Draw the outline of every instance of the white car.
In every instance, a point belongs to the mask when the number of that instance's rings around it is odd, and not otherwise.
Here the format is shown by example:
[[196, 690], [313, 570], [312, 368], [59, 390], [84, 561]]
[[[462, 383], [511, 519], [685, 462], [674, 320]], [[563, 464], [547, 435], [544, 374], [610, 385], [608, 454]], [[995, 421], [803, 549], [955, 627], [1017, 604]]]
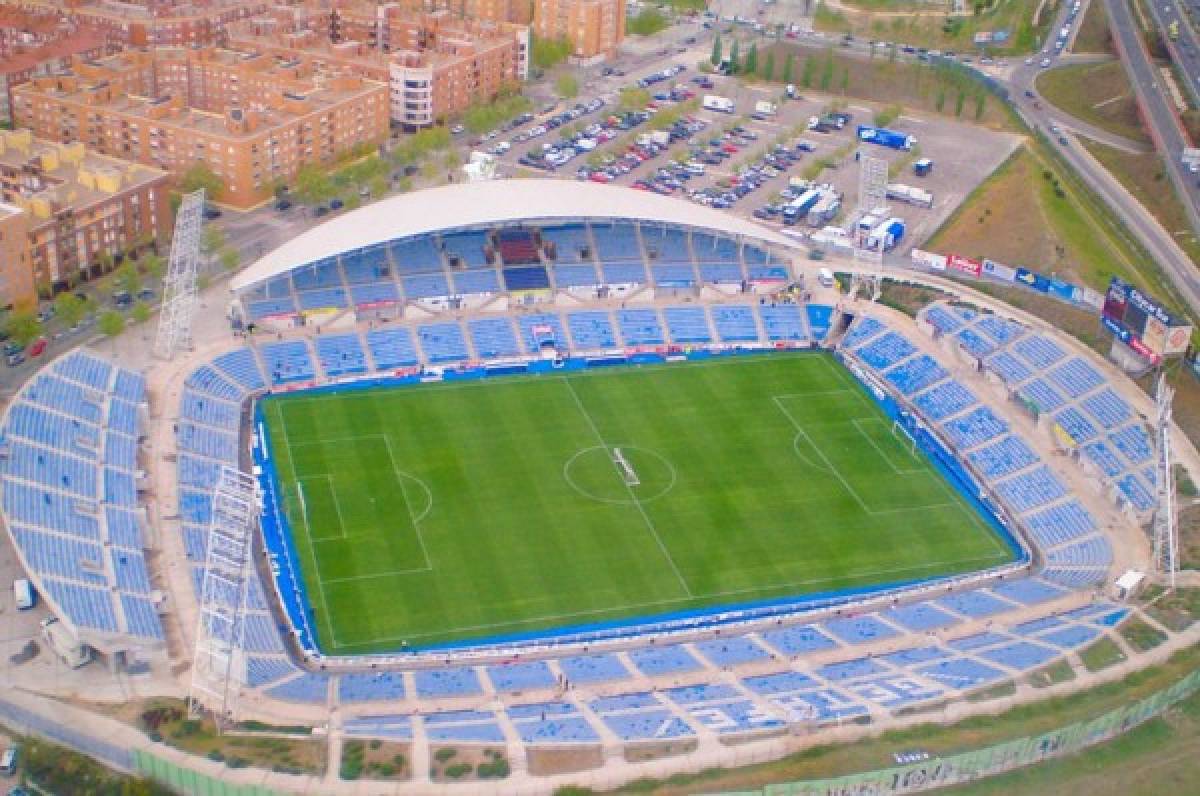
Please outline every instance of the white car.
[[1051, 60], [1048, 58], [1043, 58], [1040, 63], [1040, 68], [1048, 68], [1051, 64]]

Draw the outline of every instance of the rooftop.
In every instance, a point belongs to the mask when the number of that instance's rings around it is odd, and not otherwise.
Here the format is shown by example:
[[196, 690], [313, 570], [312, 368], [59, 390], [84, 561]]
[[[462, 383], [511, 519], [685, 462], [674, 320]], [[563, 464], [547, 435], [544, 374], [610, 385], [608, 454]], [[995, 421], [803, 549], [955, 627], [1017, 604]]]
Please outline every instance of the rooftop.
[[522, 222], [544, 222], [592, 219], [626, 219], [682, 225], [737, 235], [793, 250], [796, 245], [786, 237], [757, 224], [716, 210], [676, 199], [621, 186], [553, 179], [509, 179], [485, 182], [454, 184], [397, 196], [379, 201], [314, 227], [267, 254], [235, 277], [230, 288], [240, 292], [258, 283], [323, 258], [404, 237], [415, 236], [448, 229]]
[[35, 138], [26, 130], [0, 131], [0, 172], [21, 171], [26, 165], [36, 162], [39, 168], [36, 174], [22, 173], [18, 186], [3, 180], [3, 200], [30, 211], [35, 218], [46, 218], [54, 209], [69, 206], [84, 207], [134, 186], [155, 181], [165, 176], [165, 172], [154, 168], [90, 152], [81, 144], [60, 144]]

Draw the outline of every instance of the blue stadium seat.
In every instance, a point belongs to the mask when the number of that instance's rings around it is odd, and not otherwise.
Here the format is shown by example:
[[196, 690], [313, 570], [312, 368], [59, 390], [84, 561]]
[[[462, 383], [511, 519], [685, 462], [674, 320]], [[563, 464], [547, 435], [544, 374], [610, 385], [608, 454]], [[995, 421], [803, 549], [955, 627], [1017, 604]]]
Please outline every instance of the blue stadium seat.
[[477, 356], [486, 359], [516, 356], [521, 353], [510, 318], [486, 318], [469, 320], [468, 326]]
[[422, 325], [418, 329], [418, 339], [426, 360], [435, 364], [459, 361], [468, 359], [468, 351], [461, 326], [455, 322], [442, 322]]
[[268, 342], [260, 346], [260, 354], [273, 383], [278, 384], [312, 379], [315, 375], [313, 363], [306, 343], [299, 340]]
[[763, 324], [768, 340], [775, 341], [802, 341], [808, 339], [804, 319], [797, 304], [780, 304], [766, 305], [758, 305], [757, 310]]
[[398, 328], [374, 329], [367, 332], [366, 338], [371, 357], [376, 369], [383, 370], [417, 365], [418, 359], [411, 333], [407, 327], [396, 327]]
[[711, 342], [711, 336], [704, 308], [697, 306], [674, 306], [664, 308], [663, 313], [672, 342], [679, 344], [690, 343]]
[[711, 308], [712, 319], [718, 335], [722, 342], [737, 342], [758, 341], [759, 335], [752, 308], [748, 305], [716, 305]]
[[366, 373], [367, 368], [364, 353], [359, 336], [355, 334], [344, 334], [342, 335], [320, 335], [315, 338], [317, 354], [322, 369], [328, 377], [333, 377], [348, 374]]
[[567, 321], [570, 334], [575, 349], [580, 350], [607, 349], [615, 348], [618, 344], [609, 312], [604, 311], [580, 311], [567, 314]]
[[619, 329], [625, 345], [630, 346], [661, 344], [665, 342], [662, 328], [656, 310], [647, 308], [637, 309], [620, 309], [615, 312]]

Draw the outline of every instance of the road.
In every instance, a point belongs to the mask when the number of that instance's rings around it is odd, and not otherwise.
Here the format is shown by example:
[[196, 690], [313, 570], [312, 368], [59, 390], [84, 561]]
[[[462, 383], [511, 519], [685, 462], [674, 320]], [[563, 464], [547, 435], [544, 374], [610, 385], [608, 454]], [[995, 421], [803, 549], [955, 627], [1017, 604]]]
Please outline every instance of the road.
[[[1103, 0], [1108, 15], [1114, 43], [1124, 63], [1152, 138], [1166, 163], [1166, 170], [1186, 210], [1193, 229], [1200, 232], [1200, 215], [1196, 212], [1200, 203], [1200, 188], [1181, 161], [1182, 150], [1189, 145], [1157, 70], [1146, 51], [1129, 3], [1124, 0]], [[1158, 241], [1150, 250], [1194, 310], [1200, 310], [1200, 276], [1195, 265], [1172, 241]], [[1136, 224], [1139, 214], [1132, 205], [1142, 206], [1130, 198], [1115, 205], [1132, 226]], [[1139, 234], [1144, 243], [1149, 243], [1145, 236]]]

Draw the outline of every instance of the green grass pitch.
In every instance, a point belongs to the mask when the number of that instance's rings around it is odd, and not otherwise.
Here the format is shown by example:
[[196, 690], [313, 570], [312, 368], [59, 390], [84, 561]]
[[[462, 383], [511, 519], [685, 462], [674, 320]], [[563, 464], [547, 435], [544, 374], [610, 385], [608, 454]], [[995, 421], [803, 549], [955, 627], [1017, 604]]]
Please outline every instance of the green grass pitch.
[[908, 442], [841, 366], [828, 354], [771, 355], [397, 388], [270, 398], [265, 407], [271, 449], [323, 649], [330, 654], [366, 653], [519, 633], [965, 572], [1002, 564], [1012, 557], [1002, 540]]

